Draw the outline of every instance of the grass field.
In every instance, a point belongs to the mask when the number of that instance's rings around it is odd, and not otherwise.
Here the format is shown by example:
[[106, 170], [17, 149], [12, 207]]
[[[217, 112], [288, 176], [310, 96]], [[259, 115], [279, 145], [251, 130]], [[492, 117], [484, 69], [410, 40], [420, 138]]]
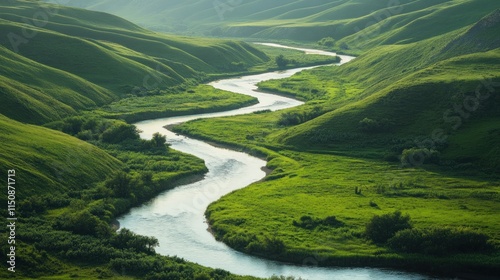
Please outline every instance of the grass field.
[[[157, 2], [124, 1], [118, 10], [115, 0], [70, 1], [70, 4], [136, 17], [140, 11], [144, 26], [171, 26], [173, 31], [219, 36], [297, 40], [310, 46], [325, 37], [323, 48], [362, 55], [342, 67], [321, 67], [284, 80], [263, 82], [259, 87], [306, 101], [306, 105], [280, 112], [263, 112], [244, 116], [192, 121], [175, 128], [178, 132], [228, 145], [267, 158], [271, 173], [264, 180], [226, 196], [209, 206], [207, 217], [217, 238], [245, 253], [301, 264], [310, 259], [321, 265], [391, 267], [451, 275], [461, 272], [498, 275], [500, 262], [499, 93], [500, 71], [499, 2], [483, 0], [403, 0], [398, 7], [387, 7], [387, 3], [366, 0], [318, 1], [246, 1], [220, 11], [213, 1]], [[16, 210], [23, 218], [18, 233], [18, 267], [23, 268], [16, 278], [65, 279], [83, 278], [138, 279], [253, 279], [199, 266], [174, 257], [155, 255], [156, 238], [115, 231], [112, 219], [184, 180], [196, 180], [208, 170], [200, 159], [170, 149], [161, 134], [149, 140], [140, 139], [130, 122], [151, 118], [223, 110], [253, 104], [255, 99], [209, 88], [199, 84], [213, 79], [278, 69], [276, 58], [281, 54], [290, 62], [283, 68], [335, 62], [335, 58], [314, 56], [226, 39], [196, 38], [152, 32], [121, 18], [102, 13], [29, 1], [18, 0], [0, 2], [0, 42], [0, 154], [0, 170], [15, 169], [19, 176]], [[449, 234], [446, 238], [421, 243], [425, 253], [398, 249], [390, 244], [370, 241], [367, 226], [375, 215], [390, 214], [397, 210], [411, 217], [413, 238], [421, 241], [438, 232]], [[434, 254], [441, 247], [462, 236], [481, 239], [485, 249], [448, 254]], [[0, 244], [0, 251], [5, 255], [11, 250], [5, 242]], [[8, 278], [7, 270], [1, 270], [0, 278]], [[8, 238], [5, 226], [0, 235]]]
[[359, 53], [380, 45], [411, 43], [447, 33], [474, 23], [487, 14], [500, 7], [499, 2], [486, 0], [441, 0], [437, 1], [425, 0], [401, 0], [396, 2], [359, 0], [311, 1], [304, 0], [290, 1], [272, 1], [254, 0], [240, 2], [203, 0], [199, 1], [190, 0], [181, 5], [175, 1], [151, 1], [137, 9], [137, 0], [129, 0], [116, 7], [117, 0], [95, 0], [89, 1], [69, 0], [68, 5], [113, 13], [146, 27], [166, 32], [173, 33], [246, 38], [259, 38], [277, 40], [289, 40], [303, 42], [315, 42], [327, 37], [332, 37], [335, 41], [334, 48], [352, 53]]
[[[260, 87], [304, 100], [307, 104], [286, 111], [193, 121], [174, 128], [177, 132], [220, 143], [267, 157], [268, 167], [274, 171], [263, 181], [227, 195], [209, 207], [207, 217], [217, 237], [237, 250], [269, 258], [300, 263], [314, 257], [321, 265], [363, 265], [399, 267], [454, 275], [461, 271], [494, 274], [499, 271], [500, 219], [500, 180], [498, 176], [498, 143], [499, 117], [498, 113], [499, 45], [490, 35], [497, 32], [498, 26], [483, 24], [498, 19], [498, 13], [492, 13], [477, 23], [437, 37], [414, 43], [378, 47], [342, 67], [324, 67], [300, 73], [288, 79], [260, 83]], [[392, 213], [397, 210], [410, 216], [414, 229], [443, 228], [472, 229], [488, 236], [495, 249], [494, 253], [412, 254], [396, 251], [385, 245], [372, 242], [366, 237], [366, 226], [374, 216]], [[333, 216], [341, 226], [300, 226], [303, 221], [324, 221]], [[407, 157], [417, 150], [428, 159], [422, 164], [413, 165]], [[474, 99], [480, 104], [467, 108], [464, 101]], [[453, 108], [463, 108], [468, 115], [461, 115]], [[320, 112], [318, 117], [307, 118], [313, 112]], [[430, 158], [431, 149], [439, 158]], [[465, 45], [460, 42], [479, 42]]]

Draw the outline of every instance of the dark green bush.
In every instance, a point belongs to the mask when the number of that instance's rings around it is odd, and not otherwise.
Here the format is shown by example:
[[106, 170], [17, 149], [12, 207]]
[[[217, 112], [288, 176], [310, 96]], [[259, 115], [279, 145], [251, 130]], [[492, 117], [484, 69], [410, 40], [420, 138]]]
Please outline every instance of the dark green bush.
[[399, 231], [412, 228], [409, 215], [404, 215], [399, 211], [394, 211], [396, 212], [385, 214], [380, 216], [376, 215], [372, 218], [366, 226], [365, 235], [370, 239], [376, 243], [384, 243], [395, 235]]
[[282, 55], [280, 55], [275, 58], [276, 65], [281, 69], [285, 68], [290, 62], [290, 60], [286, 58]]
[[101, 140], [104, 142], [113, 144], [122, 142], [126, 140], [135, 140], [139, 139], [139, 135], [137, 130], [135, 126], [129, 124], [123, 123], [118, 123], [106, 129], [101, 135]]
[[278, 125], [285, 126], [291, 126], [300, 124], [308, 121], [318, 117], [319, 116], [323, 114], [323, 112], [320, 107], [314, 107], [312, 110], [303, 112], [286, 112], [281, 115], [279, 120], [278, 121]]
[[114, 196], [122, 198], [126, 198], [130, 197], [131, 193], [131, 184], [132, 178], [127, 173], [123, 172], [118, 172], [105, 182], [105, 186], [109, 189], [113, 190]]
[[157, 238], [138, 235], [127, 229], [123, 228], [115, 235], [110, 239], [110, 243], [115, 247], [121, 249], [132, 249], [137, 252], [147, 253], [148, 254], [152, 254], [155, 252], [154, 248], [160, 245]]
[[457, 253], [481, 253], [491, 251], [493, 248], [489, 241], [489, 236], [468, 228], [433, 228], [429, 229], [408, 229], [397, 232], [393, 238], [389, 239], [388, 244], [393, 250], [406, 253], [418, 253], [436, 255], [445, 255]]
[[306, 229], [312, 230], [318, 227], [318, 226], [333, 227], [340, 227], [344, 225], [344, 223], [338, 220], [337, 220], [335, 216], [331, 216], [327, 217], [324, 219], [314, 218], [310, 216], [302, 216], [298, 222], [294, 220], [293, 223], [294, 226], [299, 227]]
[[359, 122], [360, 128], [362, 132], [369, 133], [375, 133], [386, 132], [390, 131], [393, 127], [393, 123], [390, 121], [386, 119], [378, 120], [367, 118], [365, 118]]
[[70, 231], [77, 234], [85, 235], [89, 235], [101, 237], [106, 237], [111, 235], [111, 230], [108, 224], [100, 219], [96, 216], [91, 213], [87, 210], [84, 210], [73, 213], [67, 213], [63, 215], [59, 216], [55, 223], [55, 227], [58, 229]]
[[325, 37], [318, 41], [318, 45], [319, 45], [331, 48], [332, 47], [335, 45], [335, 40], [331, 37]]
[[402, 165], [406, 167], [415, 166], [419, 166], [425, 163], [439, 163], [440, 157], [440, 153], [436, 150], [425, 148], [411, 148], [403, 150], [401, 157], [401, 161]]

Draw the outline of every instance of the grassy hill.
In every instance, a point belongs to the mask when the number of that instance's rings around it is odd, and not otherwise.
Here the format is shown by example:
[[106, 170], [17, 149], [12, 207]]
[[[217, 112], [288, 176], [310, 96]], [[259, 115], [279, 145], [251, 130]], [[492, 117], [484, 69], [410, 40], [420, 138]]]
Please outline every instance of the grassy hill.
[[0, 161], [0, 168], [3, 170], [16, 169], [19, 189], [18, 193], [19, 201], [35, 195], [40, 195], [49, 193], [58, 194], [67, 193], [73, 190], [79, 190], [93, 184], [98, 181], [103, 180], [110, 174], [121, 168], [123, 164], [115, 158], [94, 146], [75, 138], [62, 133], [45, 128], [19, 123], [0, 114], [0, 139], [2, 143], [2, 157]]
[[[437, 129], [441, 129], [448, 136], [450, 141], [457, 141], [466, 135], [459, 129], [471, 119], [476, 123], [499, 118], [498, 109], [499, 104], [498, 85], [500, 78], [500, 42], [495, 36], [500, 30], [500, 11], [497, 10], [470, 27], [419, 42], [402, 45], [383, 46], [372, 50], [344, 67], [325, 69], [321, 77], [338, 76], [355, 83], [357, 87], [363, 88], [362, 94], [351, 95], [350, 103], [344, 106], [334, 103], [346, 100], [334, 99], [329, 103], [336, 109], [314, 120], [289, 129], [276, 135], [275, 141], [301, 146], [314, 144], [325, 147], [331, 147], [344, 143], [366, 145], [363, 136], [370, 135], [373, 145], [385, 146], [399, 138], [417, 145], [417, 139], [431, 138], [432, 133]], [[498, 169], [498, 161], [490, 151], [496, 149], [496, 144], [489, 140], [482, 142], [484, 151], [476, 156]], [[380, 126], [388, 126], [374, 131], [362, 127], [362, 121], [366, 118], [373, 120]], [[323, 80], [314, 86], [319, 90], [327, 80]], [[490, 134], [490, 139], [496, 138], [495, 133]], [[493, 131], [500, 128], [494, 126], [489, 129]], [[300, 76], [290, 80], [300, 80]], [[283, 80], [280, 85], [287, 84]]]
[[[246, 149], [267, 157], [272, 172], [264, 181], [226, 196], [209, 207], [207, 216], [217, 237], [240, 251], [301, 264], [310, 257], [322, 265], [387, 266], [453, 274], [458, 271], [498, 274], [500, 240], [499, 202], [500, 70], [500, 3], [492, 0], [401, 0], [398, 6], [388, 7], [386, 1], [351, 0], [203, 1], [69, 0], [69, 5], [116, 13], [144, 26], [175, 32], [314, 42], [332, 36], [330, 48], [363, 54], [343, 67], [326, 67], [304, 72], [285, 80], [264, 82], [260, 86], [305, 100], [306, 105], [283, 112], [269, 112], [219, 119], [194, 121], [178, 127], [178, 131]], [[0, 166], [4, 171], [15, 167], [19, 175], [20, 211], [26, 219], [18, 237], [23, 247], [18, 266], [31, 268], [20, 275], [28, 278], [58, 274], [63, 278], [78, 277], [70, 271], [82, 271], [81, 262], [98, 267], [83, 272], [91, 278], [120, 277], [120, 271], [139, 278], [234, 279], [224, 271], [205, 269], [174, 258], [164, 258], [154, 254], [154, 245], [146, 245], [143, 237], [116, 233], [110, 226], [113, 217], [171, 187], [178, 178], [206, 172], [202, 161], [167, 148], [160, 134], [153, 140], [141, 140], [132, 125], [102, 116], [138, 118], [213, 108], [213, 104], [225, 107], [255, 102], [247, 98], [231, 99], [231, 94], [208, 90], [202, 86], [186, 88], [210, 77], [243, 71], [270, 61], [269, 56], [245, 43], [225, 40], [193, 38], [155, 33], [120, 18], [104, 13], [21, 0], [0, 2], [0, 41], [0, 139], [2, 143]], [[448, 227], [455, 234], [481, 238], [488, 252], [469, 251], [444, 256], [401, 251], [367, 239], [366, 224], [376, 215], [388, 214], [398, 210], [410, 215], [417, 234]], [[49, 126], [88, 141], [94, 146], [62, 133], [32, 125], [52, 122]], [[8, 249], [5, 243], [0, 245], [3, 255]], [[183, 104], [194, 97], [199, 103]], [[66, 118], [86, 110], [82, 116]]]
[[[175, 104], [184, 103], [184, 98], [193, 97], [191, 87], [199, 90], [198, 98], [181, 108], [188, 111], [202, 104], [207, 111], [251, 104], [254, 99], [193, 87], [213, 75], [231, 74], [270, 60], [264, 53], [243, 42], [161, 35], [144, 29], [123, 19], [104, 13], [46, 4], [40, 1], [21, 1], [0, 1], [0, 130], [0, 170], [16, 170], [15, 215], [20, 218], [16, 223], [16, 243], [0, 243], [0, 252], [6, 256], [16, 246], [16, 275], [5, 269], [0, 272], [0, 279], [31, 279], [41, 277], [64, 279], [79, 277], [87, 279], [127, 279], [151, 277], [192, 279], [209, 277], [239, 279], [228, 273], [202, 267], [174, 258], [164, 257], [154, 254], [156, 239], [138, 236], [129, 232], [117, 233], [113, 225], [113, 219], [167, 189], [172, 188], [181, 180], [194, 180], [207, 171], [201, 159], [169, 149], [162, 135], [157, 135], [157, 141], [141, 139], [134, 126], [121, 121], [103, 118], [96, 109], [131, 101], [130, 107], [149, 113], [147, 109], [152, 102], [171, 102], [160, 108], [176, 109]], [[4, 227], [0, 234], [6, 241], [11, 233]], [[8, 197], [2, 196], [0, 200], [6, 206]], [[146, 94], [151, 99], [138, 99]], [[155, 268], [142, 266], [154, 263]], [[171, 93], [183, 93], [182, 97]]]
[[[208, 75], [225, 73], [235, 71], [235, 63], [242, 67], [250, 67], [270, 60], [266, 55], [245, 43], [229, 41], [163, 35], [146, 30], [118, 17], [103, 13], [46, 4], [36, 1], [8, 1], [0, 3], [0, 33], [8, 35], [0, 37], [0, 55], [3, 62], [0, 69], [2, 76], [2, 112], [7, 116], [23, 122], [42, 123], [72, 114], [79, 110], [94, 108], [117, 100], [129, 94], [137, 94], [143, 91], [163, 89], [204, 79]], [[39, 15], [41, 19], [34, 20], [35, 15]], [[50, 103], [53, 109], [47, 108]]]
[[297, 41], [317, 41], [326, 37], [331, 37], [336, 40], [336, 49], [363, 50], [382, 44], [408, 43], [443, 34], [474, 23], [500, 5], [497, 1], [479, 0], [442, 0], [438, 1], [422, 0], [406, 0], [395, 3], [380, 1], [356, 0], [344, 0], [328, 1], [324, 0], [266, 1], [261, 0], [243, 1], [182, 1], [150, 1], [144, 4], [136, 0], [119, 1], [115, 0], [93, 0], [89, 1], [69, 0], [68, 5], [113, 13], [131, 20], [141, 25], [157, 30], [187, 34], [202, 34], [220, 36], [273, 39], [285, 39]]
[[[206, 213], [216, 237], [239, 251], [271, 258], [299, 263], [311, 257], [321, 265], [360, 265], [400, 267], [425, 271], [438, 271], [460, 278], [460, 272], [497, 275], [499, 270], [499, 184], [500, 80], [500, 10], [492, 9], [470, 24], [442, 27], [439, 22], [449, 17], [413, 23], [413, 36], [424, 36], [413, 40], [399, 40], [371, 47], [356, 59], [340, 67], [323, 67], [299, 73], [288, 79], [267, 81], [260, 84], [260, 88], [272, 90], [307, 101], [304, 106], [283, 111], [189, 122], [176, 127], [176, 131], [265, 155], [272, 172], [266, 180], [230, 194], [210, 206]], [[386, 244], [369, 240], [367, 225], [376, 218], [397, 210], [411, 216], [414, 235], [421, 230], [458, 229], [476, 230], [488, 236], [495, 249], [489, 252], [437, 254], [425, 250], [398, 250]], [[471, 9], [482, 1], [454, 1], [450, 7]], [[449, 234], [446, 238], [426, 241], [439, 248], [454, 237]], [[409, 238], [405, 244], [414, 244], [415, 239]], [[469, 15], [481, 10], [475, 9]]]

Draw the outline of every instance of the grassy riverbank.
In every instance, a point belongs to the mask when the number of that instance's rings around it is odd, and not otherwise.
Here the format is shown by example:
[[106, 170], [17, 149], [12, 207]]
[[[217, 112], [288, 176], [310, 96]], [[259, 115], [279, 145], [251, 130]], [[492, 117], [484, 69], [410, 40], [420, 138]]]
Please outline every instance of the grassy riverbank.
[[[444, 227], [471, 227], [489, 235], [498, 247], [500, 227], [498, 220], [498, 190], [500, 183], [499, 179], [477, 176], [465, 176], [460, 172], [451, 172], [439, 167], [417, 168], [405, 168], [378, 158], [379, 151], [371, 149], [303, 152], [287, 149], [276, 143], [268, 141], [265, 135], [275, 128], [279, 113], [197, 121], [182, 125], [174, 130], [199, 138], [208, 139], [245, 150], [267, 155], [268, 165], [273, 171], [266, 180], [228, 195], [209, 207], [206, 214], [217, 238], [234, 248], [250, 254], [297, 263], [310, 262], [322, 265], [394, 267], [428, 272], [452, 274], [459, 271], [471, 271], [492, 272], [498, 270], [499, 253], [473, 255], [433, 256], [402, 254], [371, 242], [364, 236], [365, 226], [373, 216], [400, 210], [411, 216], [415, 228]], [[301, 228], [293, 224], [308, 216], [318, 219], [334, 216], [343, 223], [343, 227], [333, 228], [320, 226], [312, 229]], [[254, 140], [249, 140], [248, 134], [254, 136]], [[358, 187], [361, 193], [356, 193]]]
[[[202, 160], [170, 149], [161, 134], [150, 140], [140, 139], [135, 127], [127, 123], [148, 118], [226, 110], [254, 104], [256, 99], [213, 89], [199, 84], [220, 75], [238, 75], [257, 65], [265, 65], [259, 71], [266, 69], [274, 59], [245, 42], [203, 38], [190, 38], [154, 33], [120, 18], [107, 14], [45, 4], [41, 1], [19, 1], [1, 2], [0, 30], [7, 35], [0, 38], [0, 91], [0, 137], [2, 141], [0, 167], [1, 171], [16, 170], [15, 200], [0, 195], [1, 205], [15, 205], [13, 212], [18, 218], [15, 232], [4, 227], [0, 229], [2, 255], [11, 254], [14, 273], [5, 268], [0, 271], [1, 279], [103, 279], [255, 279], [251, 277], [240, 277], [218, 269], [209, 269], [177, 258], [157, 255], [153, 250], [158, 244], [154, 237], [139, 236], [127, 231], [115, 232], [112, 223], [120, 215], [163, 192], [187, 181], [200, 179], [207, 170]], [[16, 235], [15, 243], [7, 243], [12, 232]], [[7, 177], [2, 176], [5, 187]]]
[[[236, 249], [251, 254], [300, 264], [309, 262], [322, 265], [392, 267], [456, 276], [466, 273], [496, 275], [500, 272], [500, 184], [498, 158], [499, 105], [498, 82], [500, 78], [498, 41], [492, 39], [499, 26], [488, 22], [498, 22], [498, 10], [471, 26], [415, 43], [379, 47], [340, 67], [324, 67], [300, 73], [288, 79], [260, 83], [261, 87], [306, 101], [305, 105], [280, 112], [267, 112], [242, 116], [193, 121], [174, 128], [177, 132], [264, 154], [273, 172], [263, 181], [227, 195], [210, 206], [206, 213], [216, 237]], [[382, 241], [372, 239], [369, 224], [398, 211], [410, 217], [408, 228], [396, 230]], [[477, 102], [475, 107], [468, 106], [465, 100]], [[388, 222], [382, 229], [388, 228], [397, 222]], [[460, 42], [478, 42], [464, 45]]]

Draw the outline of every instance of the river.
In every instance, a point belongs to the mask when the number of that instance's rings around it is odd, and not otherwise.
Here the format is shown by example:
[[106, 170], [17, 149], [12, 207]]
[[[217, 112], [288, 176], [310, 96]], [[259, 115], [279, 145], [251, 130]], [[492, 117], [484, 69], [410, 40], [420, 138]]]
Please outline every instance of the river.
[[[407, 279], [432, 279], [426, 276], [404, 272], [367, 268], [328, 268], [297, 266], [266, 260], [241, 253], [214, 239], [207, 229], [204, 213], [208, 205], [222, 196], [238, 189], [243, 188], [266, 177], [262, 168], [266, 165], [265, 161], [246, 154], [212, 146], [204, 142], [177, 135], [163, 128], [164, 126], [201, 118], [209, 118], [245, 114], [260, 110], [278, 110], [301, 105], [300, 101], [284, 97], [256, 91], [258, 82], [270, 79], [286, 78], [298, 72], [312, 67], [296, 69], [222, 80], [210, 83], [214, 87], [242, 94], [253, 96], [259, 99], [259, 104], [240, 109], [216, 113], [157, 119], [140, 122], [135, 124], [142, 132], [141, 137], [149, 140], [155, 131], [166, 135], [171, 148], [194, 155], [204, 160], [209, 171], [201, 181], [179, 187], [161, 194], [148, 203], [133, 209], [119, 219], [121, 226], [139, 234], [158, 237], [160, 245], [155, 251], [163, 255], [177, 256], [204, 266], [223, 269], [236, 274], [260, 277], [269, 277], [275, 275], [296, 276], [304, 279], [317, 280], [347, 279], [354, 280], [382, 279], [386, 280]], [[342, 63], [346, 63], [354, 57], [342, 56]], [[298, 49], [310, 53], [319, 53], [315, 50]], [[280, 45], [270, 44], [275, 47], [285, 47]], [[321, 54], [335, 55], [321, 51]]]

